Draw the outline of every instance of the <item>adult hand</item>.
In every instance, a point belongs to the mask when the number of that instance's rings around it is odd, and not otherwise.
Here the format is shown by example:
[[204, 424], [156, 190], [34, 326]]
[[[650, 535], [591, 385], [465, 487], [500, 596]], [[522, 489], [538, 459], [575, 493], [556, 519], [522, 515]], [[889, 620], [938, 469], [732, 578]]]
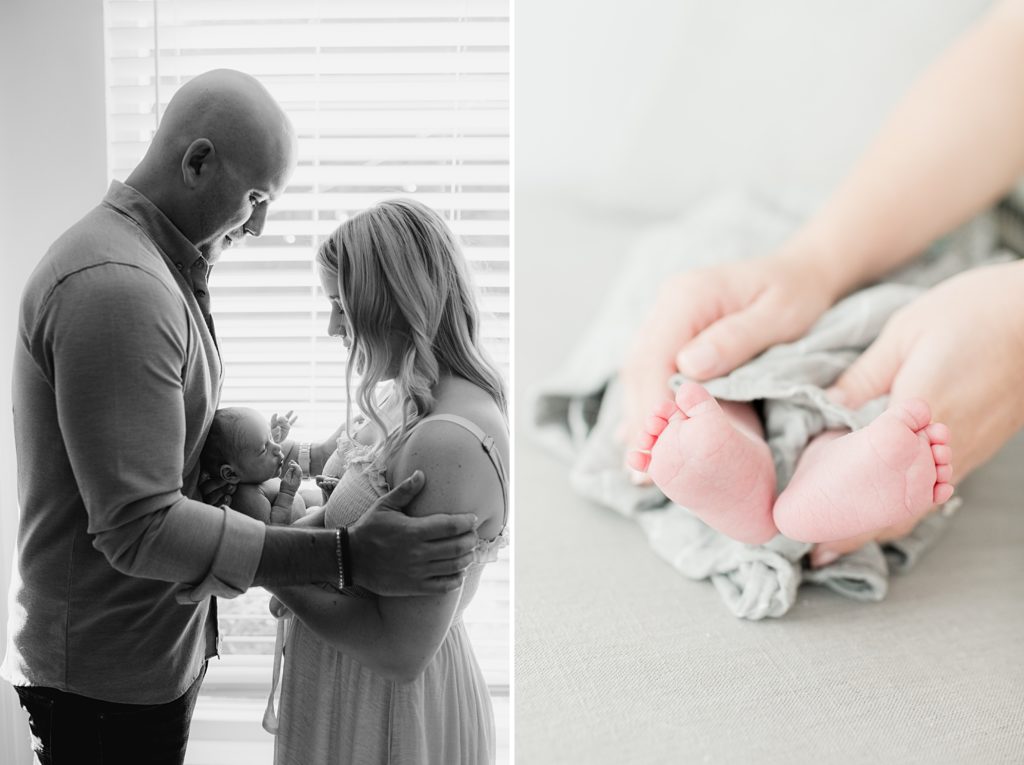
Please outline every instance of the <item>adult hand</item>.
[[314, 479], [317, 486], [321, 489], [322, 495], [322, 501], [326, 503], [333, 491], [339, 483], [339, 479], [333, 476], [321, 475], [317, 475]]
[[200, 477], [198, 488], [203, 502], [210, 505], [219, 506], [223, 505], [230, 506], [233, 494], [236, 488], [236, 484], [232, 484], [219, 476], [213, 476], [203, 473]]
[[412, 475], [380, 499], [349, 528], [349, 542], [355, 583], [380, 595], [421, 595], [447, 592], [460, 586], [478, 540], [476, 516], [471, 514], [433, 515], [422, 518], [410, 518], [401, 511], [419, 492], [426, 483], [422, 471], [415, 471]]
[[667, 381], [677, 370], [698, 381], [725, 374], [772, 345], [800, 338], [839, 295], [828, 276], [819, 270], [811, 256], [801, 257], [787, 249], [775, 255], [682, 273], [664, 284], [634, 342], [621, 373], [624, 388], [625, 418], [621, 432], [624, 439], [633, 438], [655, 406], [668, 395]]
[[[993, 455], [1024, 423], [1024, 262], [1016, 261], [973, 269], [946, 280], [892, 316], [875, 342], [837, 380], [829, 394], [852, 409], [889, 391], [894, 402], [918, 396], [930, 404], [934, 419], [951, 427], [954, 484]], [[913, 527], [913, 523], [865, 537], [819, 545], [812, 555], [812, 562], [820, 563], [827, 553], [852, 551], [873, 537], [881, 541], [905, 534]]]

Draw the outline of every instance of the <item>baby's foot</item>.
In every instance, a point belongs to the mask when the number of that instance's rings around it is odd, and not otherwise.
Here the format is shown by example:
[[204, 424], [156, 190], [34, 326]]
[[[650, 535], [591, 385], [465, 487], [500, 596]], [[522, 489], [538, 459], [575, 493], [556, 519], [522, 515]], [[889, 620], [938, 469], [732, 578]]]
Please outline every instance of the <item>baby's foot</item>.
[[931, 423], [930, 408], [923, 400], [914, 399], [892, 406], [867, 427], [827, 442], [809, 446], [790, 483], [775, 502], [774, 519], [779, 531], [797, 541], [819, 542], [843, 539], [889, 527], [922, 516], [932, 505], [947, 501], [954, 491], [949, 482], [952, 472], [948, 428], [940, 423]]
[[777, 533], [771, 515], [775, 486], [774, 464], [768, 447], [763, 440], [735, 426], [716, 400], [700, 385], [688, 382], [679, 387], [674, 401], [665, 401], [648, 420], [637, 450], [629, 453], [629, 464], [636, 469], [646, 473], [668, 498], [694, 512], [710, 526], [739, 541], [754, 544], [766, 542]]

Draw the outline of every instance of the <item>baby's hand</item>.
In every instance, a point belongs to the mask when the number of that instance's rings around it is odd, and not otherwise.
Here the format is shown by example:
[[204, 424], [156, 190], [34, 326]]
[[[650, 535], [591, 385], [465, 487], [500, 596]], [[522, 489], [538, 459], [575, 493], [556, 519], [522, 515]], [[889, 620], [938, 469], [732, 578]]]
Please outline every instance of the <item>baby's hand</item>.
[[338, 485], [339, 479], [331, 476], [321, 475], [317, 475], [314, 479], [317, 485], [322, 491], [324, 502], [329, 498], [334, 488]]
[[297, 415], [293, 414], [293, 410], [289, 410], [285, 415], [273, 414], [270, 420], [270, 424], [272, 437], [276, 443], [280, 443], [288, 437], [291, 427], [297, 419]]
[[283, 468], [281, 477], [280, 492], [290, 494], [294, 494], [298, 489], [301, 483], [302, 477], [302, 472], [297, 462], [293, 460], [289, 460]]

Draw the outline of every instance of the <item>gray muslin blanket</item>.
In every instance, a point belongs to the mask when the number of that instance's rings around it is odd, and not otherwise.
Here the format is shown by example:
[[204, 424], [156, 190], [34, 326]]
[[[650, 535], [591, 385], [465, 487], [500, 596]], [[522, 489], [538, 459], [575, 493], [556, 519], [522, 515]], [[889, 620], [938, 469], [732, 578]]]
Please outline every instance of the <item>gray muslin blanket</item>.
[[[616, 375], [633, 335], [655, 295], [660, 280], [678, 271], [769, 253], [807, 216], [803, 205], [744, 192], [714, 197], [677, 222], [650, 231], [630, 254], [603, 309], [566, 362], [530, 394], [535, 436], [570, 462], [570, 483], [577, 492], [638, 521], [655, 552], [689, 579], [710, 579], [734, 615], [753, 620], [784, 615], [793, 604], [800, 583], [817, 583], [856, 600], [879, 601], [887, 594], [889, 573], [910, 570], [944, 530], [949, 516], [960, 504], [957, 497], [921, 521], [910, 535], [882, 546], [873, 542], [821, 569], [806, 568], [803, 559], [812, 546], [779, 536], [759, 547], [737, 542], [710, 528], [685, 508], [668, 501], [655, 486], [636, 486], [623, 467], [623, 451], [615, 436], [621, 413], [621, 393]], [[717, 398], [739, 401], [763, 400], [766, 434], [776, 465], [780, 489], [786, 485], [802, 450], [811, 437], [828, 428], [862, 428], [886, 407], [881, 398], [854, 412], [827, 400], [823, 390], [873, 341], [891, 314], [939, 281], [969, 268], [1015, 257], [1002, 245], [1014, 218], [992, 211], [978, 217], [940, 241], [909, 266], [835, 304], [800, 341], [773, 347], [733, 372], [706, 385]]]

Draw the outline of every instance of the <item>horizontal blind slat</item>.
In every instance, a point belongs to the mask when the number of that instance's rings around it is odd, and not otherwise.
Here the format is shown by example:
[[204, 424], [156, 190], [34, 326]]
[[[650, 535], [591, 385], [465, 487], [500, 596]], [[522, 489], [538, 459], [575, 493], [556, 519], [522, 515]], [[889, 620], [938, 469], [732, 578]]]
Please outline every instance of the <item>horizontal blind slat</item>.
[[[473, 19], [492, 18], [508, 21], [508, 0], [429, 0], [346, 0], [342, 2], [318, 0], [246, 0], [241, 4], [236, 0], [173, 0], [179, 18], [185, 17], [199, 22], [238, 21], [241, 15], [248, 19], [263, 19], [270, 23], [279, 23], [286, 20], [306, 20], [314, 18], [337, 19], [418, 19], [423, 20], [461, 18]], [[153, 23], [153, 0], [106, 0], [106, 18], [108, 27]], [[161, 16], [166, 12], [168, 3], [164, 0], [160, 6]]]
[[161, 8], [161, 24], [158, 36], [152, 28], [134, 25], [110, 29], [108, 37], [108, 56], [117, 59], [152, 55], [157, 41], [162, 55], [177, 50], [218, 50], [229, 48], [234, 51], [254, 49], [326, 49], [353, 48], [422, 49], [470, 46], [474, 48], [508, 48], [509, 28], [507, 22], [482, 20], [462, 21], [443, 18], [427, 23], [384, 21], [376, 19], [327, 19], [298, 23], [286, 20], [271, 24], [252, 24], [243, 20], [230, 24], [204, 24], [201, 19], [175, 16]]

